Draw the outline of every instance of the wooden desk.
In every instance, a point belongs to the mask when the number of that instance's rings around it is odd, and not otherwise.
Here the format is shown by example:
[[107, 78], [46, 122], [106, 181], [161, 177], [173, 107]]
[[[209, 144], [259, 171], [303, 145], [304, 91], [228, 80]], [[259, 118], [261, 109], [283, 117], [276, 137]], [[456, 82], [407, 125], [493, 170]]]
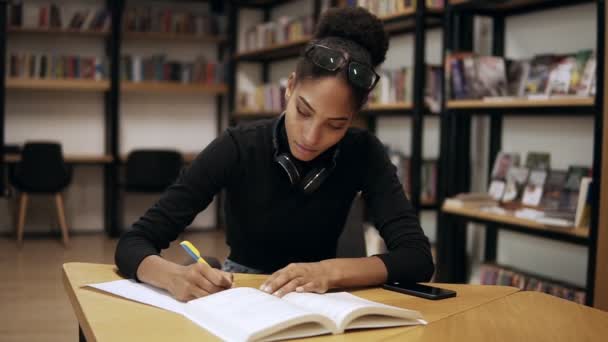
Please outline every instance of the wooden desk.
[[[589, 307], [581, 305], [539, 292], [521, 291], [485, 304], [429, 325], [424, 329], [417, 329], [408, 335], [408, 341], [603, 341], [608, 335], [608, 313]], [[397, 341], [399, 338], [392, 338], [387, 341]]]
[[[63, 265], [63, 278], [65, 287], [83, 333], [88, 341], [158, 341], [163, 342], [177, 340], [181, 342], [216, 340], [218, 339], [182, 316], [164, 310], [127, 300], [91, 289], [81, 287], [87, 284], [121, 279], [113, 265], [78, 263], [68, 263]], [[459, 293], [457, 297], [439, 301], [430, 301], [377, 288], [352, 291], [355, 295], [379, 302], [420, 311], [428, 322], [435, 322], [517, 292], [519, 290], [513, 287], [441, 284], [439, 286], [456, 290]], [[357, 331], [352, 331], [342, 335], [316, 337], [311, 340], [336, 341], [367, 341], [391, 338], [398, 338], [417, 329], [428, 328], [417, 326]], [[258, 287], [267, 276], [260, 275], [235, 274], [235, 286]]]

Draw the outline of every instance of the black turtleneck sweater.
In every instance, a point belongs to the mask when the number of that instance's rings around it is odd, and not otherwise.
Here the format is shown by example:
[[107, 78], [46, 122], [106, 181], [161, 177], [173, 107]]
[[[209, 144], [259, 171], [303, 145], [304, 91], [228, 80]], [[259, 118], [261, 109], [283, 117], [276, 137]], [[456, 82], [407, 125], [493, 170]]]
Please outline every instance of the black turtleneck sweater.
[[[274, 159], [275, 151], [272, 142], [274, 118], [228, 129], [203, 150], [172, 186], [167, 189], [156, 204], [151, 208], [121, 237], [116, 250], [115, 263], [124, 275], [135, 279], [139, 263], [148, 255], [157, 255], [173, 241], [212, 200], [221, 189], [226, 189], [225, 213], [227, 228], [227, 242], [231, 250], [229, 258], [235, 262], [271, 273], [293, 262], [313, 262], [336, 257], [336, 246], [355, 194], [361, 191], [369, 214], [387, 245], [389, 252], [378, 256], [386, 265], [389, 281], [429, 281], [434, 269], [429, 243], [396, 175], [396, 171], [379, 140], [367, 131], [350, 128], [341, 142], [335, 169], [313, 194], [305, 194], [297, 187], [292, 186], [285, 172]], [[283, 126], [280, 145], [287, 146]], [[314, 162], [299, 165], [305, 170], [313, 167]], [[316, 159], [327, 157], [328, 151]]]

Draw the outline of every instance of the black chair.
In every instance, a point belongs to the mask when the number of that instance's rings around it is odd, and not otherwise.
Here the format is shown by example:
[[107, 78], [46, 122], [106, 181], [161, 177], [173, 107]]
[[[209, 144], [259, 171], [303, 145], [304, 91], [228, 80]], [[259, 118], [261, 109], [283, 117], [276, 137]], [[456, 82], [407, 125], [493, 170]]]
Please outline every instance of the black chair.
[[18, 210], [17, 228], [16, 226], [18, 244], [22, 243], [29, 194], [54, 194], [56, 207], [64, 245], [68, 245], [69, 239], [63, 201], [61, 193], [71, 182], [71, 169], [65, 162], [63, 158], [62, 149], [60, 144], [51, 142], [28, 142], [24, 146], [21, 156], [21, 160], [16, 165], [11, 181], [14, 187], [20, 192]]
[[134, 150], [128, 155], [126, 163], [126, 171], [124, 187], [125, 191], [130, 192], [157, 193], [163, 191], [176, 180], [183, 166], [183, 158], [180, 152], [172, 150]]
[[350, 258], [363, 257], [367, 256], [363, 225], [364, 219], [365, 205], [361, 196], [357, 195], [354, 200], [345, 223], [344, 229], [338, 240], [337, 249], [336, 254], [338, 258]]

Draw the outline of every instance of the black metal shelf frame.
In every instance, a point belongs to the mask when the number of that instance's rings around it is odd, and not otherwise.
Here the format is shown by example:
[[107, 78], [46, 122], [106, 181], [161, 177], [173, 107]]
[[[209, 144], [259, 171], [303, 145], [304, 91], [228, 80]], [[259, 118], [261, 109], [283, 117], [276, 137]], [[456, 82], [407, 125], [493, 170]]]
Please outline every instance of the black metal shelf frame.
[[[509, 115], [536, 116], [549, 116], [560, 115], [592, 117], [595, 121], [594, 136], [593, 169], [600, 170], [601, 166], [602, 117], [604, 105], [603, 93], [605, 74], [604, 66], [605, 50], [604, 41], [605, 33], [604, 0], [590, 1], [531, 0], [525, 1], [512, 0], [503, 2], [500, 9], [486, 4], [480, 7], [480, 1], [475, 1], [471, 4], [447, 5], [444, 33], [444, 61], [447, 50], [472, 50], [472, 14], [491, 15], [494, 21], [493, 44], [493, 55], [504, 56], [505, 17], [509, 15], [516, 15], [554, 8], [593, 2], [597, 3], [597, 88], [595, 102], [592, 106], [558, 106], [503, 108], [447, 108], [444, 97], [441, 127], [442, 143], [440, 161], [443, 166], [440, 170], [440, 200], [470, 190], [470, 120], [473, 115], [490, 115], [490, 137], [489, 160], [494, 160], [501, 148], [503, 117]], [[580, 237], [555, 231], [536, 230], [514, 224], [506, 224], [441, 212], [438, 236], [438, 280], [448, 282], [466, 282], [468, 274], [466, 251], [466, 222], [478, 222], [486, 225], [485, 262], [492, 262], [496, 261], [497, 236], [500, 228], [571, 243], [588, 247], [586, 299], [588, 305], [593, 304], [599, 201], [597, 196], [592, 201], [592, 217], [589, 238]], [[599, 171], [594, 174], [592, 193], [598, 193], [601, 180]], [[449, 176], [446, 172], [441, 173], [441, 170], [453, 170]]]

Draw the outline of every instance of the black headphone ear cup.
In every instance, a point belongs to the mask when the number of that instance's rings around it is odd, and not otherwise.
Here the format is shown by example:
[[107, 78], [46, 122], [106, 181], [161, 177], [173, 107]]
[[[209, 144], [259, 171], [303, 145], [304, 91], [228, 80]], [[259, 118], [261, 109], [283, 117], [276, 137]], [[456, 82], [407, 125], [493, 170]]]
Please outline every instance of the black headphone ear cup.
[[292, 185], [298, 184], [301, 178], [300, 173], [297, 167], [290, 158], [287, 154], [280, 154], [275, 157], [275, 161], [284, 169], [287, 174]]
[[301, 183], [302, 191], [306, 194], [310, 194], [316, 191], [329, 175], [330, 173], [325, 167], [320, 169], [316, 169], [308, 173], [304, 178]]

